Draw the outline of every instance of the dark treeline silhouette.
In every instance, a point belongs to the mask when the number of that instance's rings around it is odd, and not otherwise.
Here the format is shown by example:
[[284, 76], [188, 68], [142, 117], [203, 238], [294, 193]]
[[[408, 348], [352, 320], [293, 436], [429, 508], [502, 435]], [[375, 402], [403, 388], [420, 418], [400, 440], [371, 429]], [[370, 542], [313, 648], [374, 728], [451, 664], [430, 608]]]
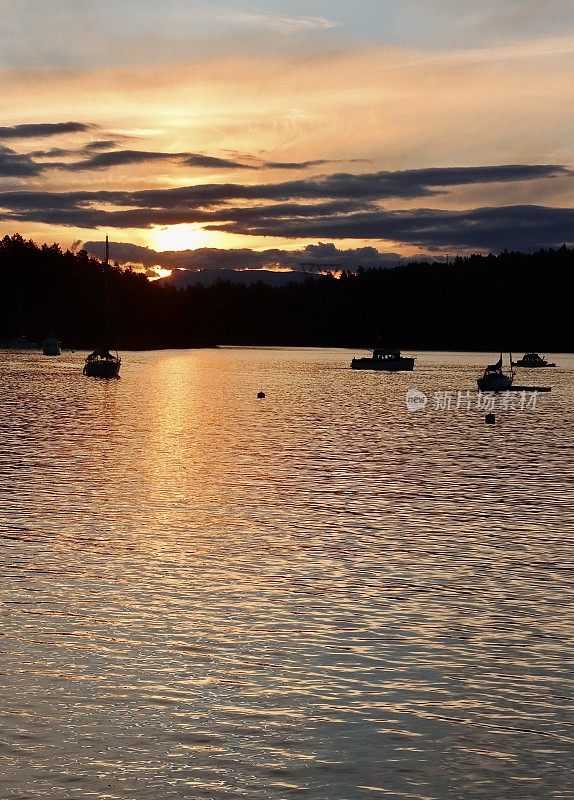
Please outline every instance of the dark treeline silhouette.
[[112, 265], [109, 269], [110, 322], [110, 341], [105, 343], [106, 282], [104, 265], [83, 251], [77, 253], [63, 252], [57, 244], [39, 246], [16, 235], [0, 240], [0, 341], [15, 335], [20, 327], [30, 341], [40, 341], [53, 330], [65, 347], [90, 349], [104, 345], [132, 349], [199, 346], [213, 342], [202, 338], [202, 333], [195, 325], [188, 298], [175, 288], [157, 286], [147, 280], [144, 275]]
[[[512, 350], [574, 351], [574, 331], [572, 320], [574, 250], [563, 247], [526, 254], [505, 251], [499, 255], [458, 257], [450, 263], [413, 262], [390, 269], [359, 269], [354, 273], [313, 277], [303, 283], [274, 287], [261, 283], [249, 286], [223, 281], [210, 286], [192, 286], [179, 290], [165, 282], [151, 283], [141, 274], [111, 266], [110, 283], [117, 346], [122, 349], [208, 346], [218, 344], [371, 347], [376, 339], [406, 349]], [[102, 264], [85, 253], [62, 252], [58, 245], [39, 247], [17, 235], [0, 240], [0, 340], [18, 333], [19, 297], [21, 301], [23, 333], [37, 342], [53, 329], [66, 347], [91, 348], [101, 343], [105, 286]]]

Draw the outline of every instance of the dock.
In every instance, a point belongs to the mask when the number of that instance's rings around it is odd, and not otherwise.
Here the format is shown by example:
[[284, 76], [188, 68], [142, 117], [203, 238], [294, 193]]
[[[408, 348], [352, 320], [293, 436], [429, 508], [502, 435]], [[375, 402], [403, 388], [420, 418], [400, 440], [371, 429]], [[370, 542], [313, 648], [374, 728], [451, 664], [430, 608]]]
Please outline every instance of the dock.
[[550, 392], [552, 387], [536, 386], [525, 386], [513, 385], [505, 391], [524, 392]]

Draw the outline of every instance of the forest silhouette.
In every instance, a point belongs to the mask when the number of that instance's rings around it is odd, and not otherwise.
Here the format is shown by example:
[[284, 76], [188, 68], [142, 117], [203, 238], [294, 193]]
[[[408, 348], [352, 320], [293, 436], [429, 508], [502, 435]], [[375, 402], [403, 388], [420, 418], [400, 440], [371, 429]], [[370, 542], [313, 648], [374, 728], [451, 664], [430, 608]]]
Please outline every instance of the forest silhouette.
[[[454, 258], [451, 262], [411, 262], [391, 268], [366, 269], [325, 275], [311, 275], [303, 282], [275, 288], [261, 282], [248, 286], [221, 280], [212, 285], [176, 288], [165, 281], [149, 282], [143, 274], [113, 265], [109, 272], [113, 345], [121, 349], [204, 347], [219, 344], [297, 346], [326, 346], [371, 348], [376, 340], [405, 349], [500, 350], [574, 351], [572, 316], [574, 251], [564, 246], [528, 254], [512, 252]], [[53, 330], [66, 348], [91, 349], [101, 342], [105, 299], [104, 265], [84, 252], [63, 252], [57, 244], [39, 246], [17, 234], [0, 240], [0, 342], [22, 331], [31, 341], [40, 341]]]

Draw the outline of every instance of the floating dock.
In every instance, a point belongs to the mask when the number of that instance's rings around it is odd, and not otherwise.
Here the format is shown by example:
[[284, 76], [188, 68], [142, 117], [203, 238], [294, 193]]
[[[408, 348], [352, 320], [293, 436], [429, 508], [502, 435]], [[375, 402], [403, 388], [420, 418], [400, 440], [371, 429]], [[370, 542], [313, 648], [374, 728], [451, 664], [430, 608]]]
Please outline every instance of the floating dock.
[[505, 391], [524, 392], [550, 392], [552, 387], [534, 386], [525, 386], [513, 385]]

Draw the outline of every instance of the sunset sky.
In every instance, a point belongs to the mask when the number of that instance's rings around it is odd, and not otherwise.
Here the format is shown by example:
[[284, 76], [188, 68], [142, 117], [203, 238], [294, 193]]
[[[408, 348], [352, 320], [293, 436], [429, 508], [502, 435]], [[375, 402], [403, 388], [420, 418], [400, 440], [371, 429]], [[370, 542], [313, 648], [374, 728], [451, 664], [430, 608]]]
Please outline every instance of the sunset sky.
[[574, 242], [574, 3], [569, 0], [259, 0], [249, 2], [177, 0], [3, 0], [0, 33], [0, 199], [2, 235], [18, 232], [39, 242], [100, 242], [108, 233], [115, 258], [151, 266], [232, 267], [295, 266], [303, 260], [346, 265], [394, 263], [398, 256], [451, 254], [511, 248], [525, 250]]

